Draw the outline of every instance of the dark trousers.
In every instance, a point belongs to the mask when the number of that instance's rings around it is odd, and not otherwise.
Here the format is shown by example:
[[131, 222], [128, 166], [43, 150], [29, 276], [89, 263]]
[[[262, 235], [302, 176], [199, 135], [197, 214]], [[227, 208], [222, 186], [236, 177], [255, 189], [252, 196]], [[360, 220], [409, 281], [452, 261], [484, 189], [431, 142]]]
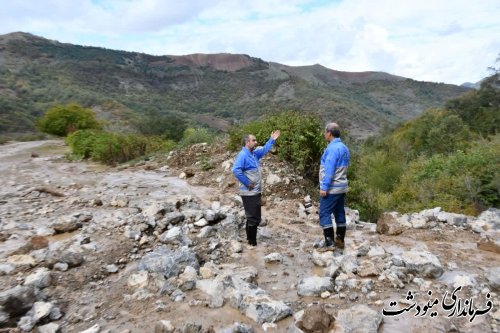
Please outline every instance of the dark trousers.
[[344, 241], [345, 236], [346, 232], [346, 220], [344, 204], [345, 200], [345, 193], [340, 194], [329, 194], [324, 197], [320, 197], [320, 211], [319, 215], [320, 225], [324, 232], [325, 238], [333, 238], [334, 234], [333, 225], [331, 215], [334, 215], [337, 228], [337, 232], [338, 238]]
[[331, 228], [333, 227], [331, 215], [333, 213], [337, 227], [345, 227], [346, 225], [345, 208], [344, 210], [345, 193], [340, 194], [328, 194], [324, 197], [320, 197], [320, 226], [324, 229]]
[[261, 221], [261, 194], [256, 195], [248, 196], [241, 196], [242, 199], [246, 217], [246, 231], [248, 243], [252, 245], [257, 245], [256, 239], [257, 233], [257, 228]]

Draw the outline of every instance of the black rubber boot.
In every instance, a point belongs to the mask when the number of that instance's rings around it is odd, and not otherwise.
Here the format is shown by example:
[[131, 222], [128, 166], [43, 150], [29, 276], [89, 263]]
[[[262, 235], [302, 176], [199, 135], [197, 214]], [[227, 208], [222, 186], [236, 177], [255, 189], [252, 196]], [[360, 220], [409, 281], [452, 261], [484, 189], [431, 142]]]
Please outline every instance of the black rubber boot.
[[257, 238], [257, 226], [247, 226], [247, 234], [248, 244], [255, 246], [257, 245], [256, 236]]
[[338, 248], [343, 249], [345, 248], [345, 240], [344, 242], [346, 231], [346, 226], [342, 226], [344, 227], [337, 227], [337, 237], [335, 240], [335, 244]]
[[318, 248], [318, 251], [323, 252], [328, 251], [332, 251], [335, 249], [334, 242], [334, 232], [333, 228], [326, 228], [328, 229], [323, 229], [323, 231], [325, 239], [324, 243]]

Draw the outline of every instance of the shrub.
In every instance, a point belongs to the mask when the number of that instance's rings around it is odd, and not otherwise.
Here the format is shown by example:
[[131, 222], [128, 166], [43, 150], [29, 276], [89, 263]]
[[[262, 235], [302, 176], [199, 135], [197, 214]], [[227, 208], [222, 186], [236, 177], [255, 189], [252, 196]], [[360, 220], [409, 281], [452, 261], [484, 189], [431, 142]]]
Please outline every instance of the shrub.
[[193, 144], [200, 143], [212, 143], [214, 140], [216, 135], [208, 129], [204, 128], [190, 128], [185, 129], [182, 139], [178, 144], [183, 147]]
[[408, 122], [396, 130], [389, 138], [389, 144], [394, 147], [399, 147], [401, 151], [405, 151], [410, 159], [414, 158], [422, 154], [429, 156], [441, 153], [451, 153], [459, 149], [463, 149], [468, 147], [470, 139], [472, 139], [473, 135], [460, 117], [448, 111], [439, 109], [430, 109], [425, 112], [418, 118]]
[[251, 134], [255, 135], [259, 143], [264, 144], [269, 138], [273, 130], [279, 129], [281, 134], [275, 145], [278, 156], [282, 159], [290, 162], [307, 177], [311, 179], [317, 179], [319, 168], [319, 162], [324, 149], [326, 146], [326, 142], [322, 136], [323, 126], [320, 118], [314, 115], [306, 115], [295, 112], [285, 112], [276, 115], [272, 115], [259, 120], [248, 123], [230, 132], [229, 137], [229, 148], [235, 150], [242, 147], [242, 137], [247, 134]]
[[498, 207], [500, 203], [500, 181], [498, 173], [500, 166], [500, 150], [497, 136], [496, 141], [482, 142], [466, 152], [461, 151], [448, 155], [436, 155], [428, 159], [421, 158], [411, 163], [401, 178], [400, 182], [393, 192], [390, 206], [401, 211], [415, 211], [430, 207], [441, 206], [444, 210], [472, 214], [476, 214], [488, 207]]
[[93, 130], [83, 130], [75, 132], [68, 137], [66, 141], [72, 149], [72, 153], [76, 156], [84, 158], [91, 158], [94, 160], [111, 165], [128, 161], [144, 155], [147, 155], [160, 150], [166, 150], [173, 145], [171, 142], [163, 140], [157, 137], [146, 137], [141, 135], [121, 134], [105, 132], [101, 132]]
[[139, 122], [138, 127], [142, 134], [150, 136], [158, 136], [164, 139], [169, 139], [177, 142], [183, 138], [183, 134], [187, 126], [187, 121], [180, 115], [173, 113], [165, 113], [163, 114], [156, 111], [148, 111]]
[[101, 129], [102, 125], [96, 120], [95, 114], [92, 110], [73, 103], [74, 104], [58, 105], [51, 108], [41, 117], [37, 120], [36, 125], [39, 130], [45, 133], [61, 136], [65, 136], [78, 130], [87, 129]]

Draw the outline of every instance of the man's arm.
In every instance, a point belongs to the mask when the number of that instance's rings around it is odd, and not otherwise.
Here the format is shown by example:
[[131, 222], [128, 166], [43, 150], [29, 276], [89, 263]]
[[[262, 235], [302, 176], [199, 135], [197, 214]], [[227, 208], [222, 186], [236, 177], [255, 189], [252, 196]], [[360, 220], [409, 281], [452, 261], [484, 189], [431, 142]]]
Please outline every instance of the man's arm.
[[235, 177], [248, 188], [253, 188], [253, 184], [246, 176], [243, 171], [244, 167], [244, 156], [240, 154], [237, 157], [234, 165], [232, 171]]
[[280, 131], [278, 130], [271, 132], [271, 136], [270, 138], [266, 143], [263, 148], [257, 149], [254, 151], [254, 155], [258, 158], [256, 159], [260, 159], [269, 152], [277, 139], [280, 135]]
[[336, 169], [337, 156], [335, 151], [331, 151], [327, 150], [327, 154], [324, 165], [324, 176], [320, 183], [320, 193], [321, 195], [321, 191], [326, 192], [328, 191], [329, 185], [330, 185]]

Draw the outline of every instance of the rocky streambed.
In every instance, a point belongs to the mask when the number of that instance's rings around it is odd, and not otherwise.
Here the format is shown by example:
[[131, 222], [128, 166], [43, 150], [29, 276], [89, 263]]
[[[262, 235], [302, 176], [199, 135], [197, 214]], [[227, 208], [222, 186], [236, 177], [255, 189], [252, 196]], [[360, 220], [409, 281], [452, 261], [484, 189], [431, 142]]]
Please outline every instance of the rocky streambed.
[[[500, 299], [499, 210], [491, 209], [476, 217], [448, 213], [436, 208], [410, 214], [387, 213], [375, 224], [361, 222], [356, 211], [348, 210], [348, 230], [345, 251], [319, 253], [313, 246], [321, 237], [315, 202], [308, 197], [291, 199], [278, 190], [269, 198], [263, 209], [264, 221], [258, 232], [258, 248], [248, 248], [245, 243], [243, 210], [234, 186], [219, 186], [232, 177], [227, 172], [232, 160], [228, 153], [222, 153], [215, 168], [208, 173], [185, 179], [187, 171], [177, 165], [150, 160], [113, 168], [85, 162], [69, 162], [64, 158], [67, 148], [63, 142], [55, 140], [1, 145], [0, 153], [0, 332], [363, 332], [494, 332], [500, 330]], [[284, 186], [283, 170], [264, 162], [267, 187]], [[197, 183], [214, 183], [210, 188]], [[193, 164], [188, 173], [197, 173]]]

